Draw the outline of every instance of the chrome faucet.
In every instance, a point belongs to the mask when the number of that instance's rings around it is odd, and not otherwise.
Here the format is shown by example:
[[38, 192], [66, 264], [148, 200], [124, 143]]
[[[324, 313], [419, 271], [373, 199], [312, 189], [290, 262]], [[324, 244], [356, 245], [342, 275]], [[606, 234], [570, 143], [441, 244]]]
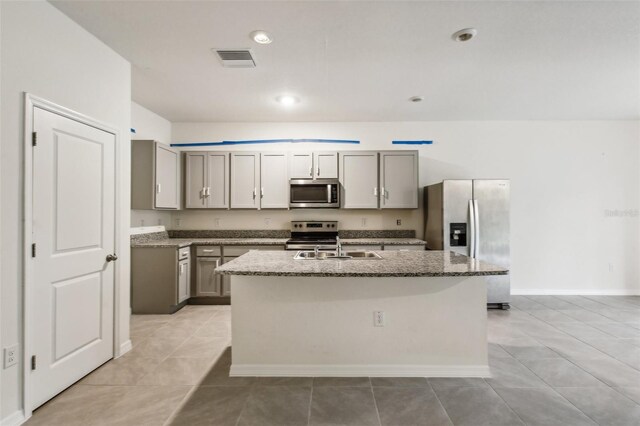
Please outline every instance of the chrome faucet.
[[317, 260], [319, 254], [320, 246], [321, 245], [316, 245], [314, 248], [314, 256]]
[[339, 237], [336, 237], [336, 256], [341, 257], [345, 254], [344, 253], [342, 249], [342, 245]]

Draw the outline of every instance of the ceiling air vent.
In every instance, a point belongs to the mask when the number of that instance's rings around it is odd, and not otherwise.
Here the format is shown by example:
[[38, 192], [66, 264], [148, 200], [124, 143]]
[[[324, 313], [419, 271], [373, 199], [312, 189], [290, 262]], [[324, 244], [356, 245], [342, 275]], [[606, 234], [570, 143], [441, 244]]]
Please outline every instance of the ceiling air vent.
[[232, 50], [214, 49], [218, 56], [221, 62], [224, 67], [239, 68], [252, 68], [256, 67], [255, 61], [249, 49], [238, 49]]

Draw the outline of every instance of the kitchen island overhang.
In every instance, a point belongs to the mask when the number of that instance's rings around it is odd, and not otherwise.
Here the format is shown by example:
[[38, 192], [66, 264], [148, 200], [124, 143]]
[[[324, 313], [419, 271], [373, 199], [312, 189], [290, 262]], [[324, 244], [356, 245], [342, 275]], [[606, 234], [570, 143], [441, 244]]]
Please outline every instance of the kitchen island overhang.
[[[219, 268], [219, 273], [231, 275], [232, 301], [232, 376], [409, 376], [432, 377], [488, 377], [486, 286], [483, 276], [507, 274], [507, 270], [450, 252], [435, 251], [377, 252], [383, 258], [379, 260], [293, 260], [293, 252], [262, 252], [248, 253]], [[378, 311], [384, 312], [384, 326], [376, 326], [373, 315]]]

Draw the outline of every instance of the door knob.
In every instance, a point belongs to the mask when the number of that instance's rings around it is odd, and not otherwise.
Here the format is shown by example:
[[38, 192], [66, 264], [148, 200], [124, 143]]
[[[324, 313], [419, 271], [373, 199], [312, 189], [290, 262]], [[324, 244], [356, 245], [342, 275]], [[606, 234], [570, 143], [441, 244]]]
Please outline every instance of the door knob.
[[109, 262], [116, 261], [118, 258], [116, 254], [110, 254], [106, 256], [106, 261]]

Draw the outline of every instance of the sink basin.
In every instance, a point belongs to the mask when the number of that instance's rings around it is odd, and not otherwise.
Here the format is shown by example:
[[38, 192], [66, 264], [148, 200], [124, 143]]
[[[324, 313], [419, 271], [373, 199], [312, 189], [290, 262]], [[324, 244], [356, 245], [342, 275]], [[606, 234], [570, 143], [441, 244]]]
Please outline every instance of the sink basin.
[[299, 259], [308, 260], [320, 260], [337, 258], [336, 254], [332, 252], [325, 252], [321, 251], [316, 255], [314, 251], [299, 251], [294, 257], [295, 260], [301, 260]]
[[381, 259], [381, 256], [373, 252], [365, 251], [358, 251], [344, 252], [344, 256], [337, 256], [335, 252], [325, 252], [321, 251], [316, 255], [314, 251], [298, 251], [294, 257], [294, 260], [313, 260], [340, 259], [344, 260], [349, 259], [357, 260], [362, 259]]
[[367, 251], [348, 251], [344, 253], [345, 255], [350, 257], [353, 259], [382, 259], [382, 257], [376, 253], [375, 252]]

